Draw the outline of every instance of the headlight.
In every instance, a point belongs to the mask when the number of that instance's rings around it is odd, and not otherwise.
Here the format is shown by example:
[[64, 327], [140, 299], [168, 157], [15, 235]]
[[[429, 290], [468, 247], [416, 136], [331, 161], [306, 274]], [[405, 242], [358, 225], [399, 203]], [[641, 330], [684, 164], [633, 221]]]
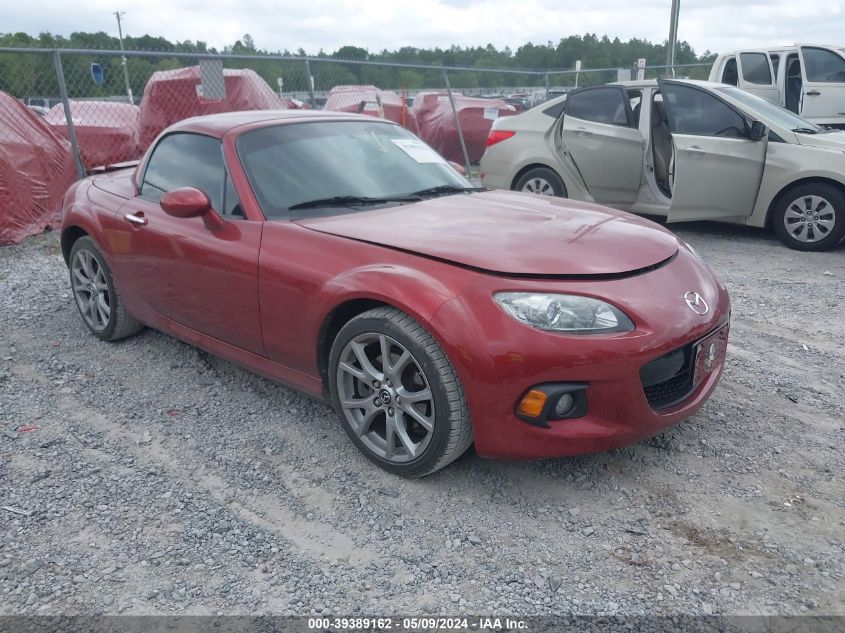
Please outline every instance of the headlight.
[[624, 332], [633, 330], [634, 326], [630, 319], [618, 309], [608, 303], [588, 297], [573, 295], [520, 292], [502, 292], [494, 295], [495, 301], [513, 318], [529, 326], [548, 331], [576, 333], [601, 333]]

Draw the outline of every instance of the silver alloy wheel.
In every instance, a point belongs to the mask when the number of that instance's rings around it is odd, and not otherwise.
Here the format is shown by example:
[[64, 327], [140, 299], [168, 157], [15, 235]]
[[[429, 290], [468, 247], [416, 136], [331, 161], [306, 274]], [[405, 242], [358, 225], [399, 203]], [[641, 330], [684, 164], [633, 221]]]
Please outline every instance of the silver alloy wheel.
[[79, 249], [75, 255], [71, 265], [72, 290], [80, 312], [88, 326], [96, 332], [102, 332], [107, 328], [111, 311], [111, 305], [109, 291], [104, 269], [96, 257], [89, 250]]
[[816, 242], [827, 237], [834, 228], [836, 220], [835, 209], [825, 198], [815, 195], [799, 197], [787, 206], [783, 219], [786, 230], [790, 236], [798, 241], [808, 243]]
[[420, 365], [409, 351], [395, 339], [383, 334], [370, 332], [361, 334], [349, 341], [343, 349], [338, 360], [336, 381], [339, 399], [346, 420], [364, 445], [376, 455], [391, 462], [401, 463], [410, 461], [420, 456], [430, 443], [435, 422], [435, 405], [432, 392]]
[[522, 190], [523, 192], [532, 193], [540, 195], [553, 196], [555, 195], [554, 189], [551, 183], [546, 179], [539, 177], [535, 177], [530, 179], [523, 185]]

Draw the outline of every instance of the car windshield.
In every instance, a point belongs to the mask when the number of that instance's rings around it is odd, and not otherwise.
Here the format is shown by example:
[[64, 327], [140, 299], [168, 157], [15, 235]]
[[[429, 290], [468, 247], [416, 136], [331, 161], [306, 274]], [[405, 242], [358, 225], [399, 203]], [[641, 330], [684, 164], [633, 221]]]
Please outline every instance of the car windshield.
[[789, 130], [800, 130], [815, 133], [822, 131], [819, 127], [799, 117], [790, 111], [773, 104], [757, 96], [738, 88], [728, 86], [715, 89], [742, 103], [766, 120], [762, 122], [767, 124], [771, 122]]
[[471, 184], [437, 153], [407, 130], [388, 122], [355, 120], [293, 123], [263, 128], [244, 133], [237, 141], [238, 154], [263, 212], [269, 218], [311, 217], [317, 215], [331, 215], [372, 209], [374, 205], [395, 205], [419, 200], [426, 196], [454, 194], [474, 190]]

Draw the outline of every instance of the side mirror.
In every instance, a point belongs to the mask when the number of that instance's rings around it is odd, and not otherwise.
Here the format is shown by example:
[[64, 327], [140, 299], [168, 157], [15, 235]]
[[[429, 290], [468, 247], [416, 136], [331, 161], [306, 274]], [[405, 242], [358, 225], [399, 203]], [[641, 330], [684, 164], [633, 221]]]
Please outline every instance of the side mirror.
[[189, 218], [202, 216], [207, 229], [216, 229], [224, 222], [212, 207], [210, 199], [206, 193], [193, 187], [182, 187], [166, 193], [162, 197], [160, 201], [161, 208], [169, 215], [179, 218]]
[[166, 193], [162, 197], [160, 201], [160, 205], [165, 212], [173, 217], [182, 218], [189, 218], [203, 215], [211, 209], [211, 201], [207, 194], [200, 190], [192, 187], [182, 187]]
[[450, 166], [461, 175], [465, 175], [466, 171], [464, 167], [464, 166], [452, 161], [448, 161]]
[[766, 137], [768, 133], [768, 129], [766, 125], [759, 121], [755, 120], [751, 124], [749, 132], [749, 138], [754, 141], [759, 141]]

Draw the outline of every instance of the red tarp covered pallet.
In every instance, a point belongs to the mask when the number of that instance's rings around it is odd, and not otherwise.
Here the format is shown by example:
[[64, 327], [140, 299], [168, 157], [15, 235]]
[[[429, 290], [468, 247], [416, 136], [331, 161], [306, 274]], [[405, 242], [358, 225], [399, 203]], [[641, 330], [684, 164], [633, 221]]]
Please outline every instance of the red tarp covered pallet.
[[[83, 164], [88, 169], [138, 159], [140, 154], [136, 139], [137, 127], [140, 109], [136, 106], [126, 103], [103, 101], [70, 101], [71, 114]], [[65, 113], [62, 104], [57, 104], [46, 114], [45, 119], [50, 125], [55, 126], [62, 135], [68, 138]]]
[[378, 101], [380, 100], [384, 113], [384, 118], [395, 122], [416, 133], [418, 127], [411, 111], [405, 104], [401, 96], [395, 92], [387, 90], [382, 90], [372, 85], [340, 85], [331, 89], [324, 106], [324, 110], [359, 113], [379, 117]]
[[223, 112], [270, 109], [286, 109], [286, 104], [256, 72], [248, 69], [223, 69], [226, 97], [217, 101], [199, 96], [200, 74], [199, 66], [178, 69], [154, 72], [146, 85], [140, 107], [138, 142], [141, 151], [145, 151], [159, 133], [171, 124], [190, 117]]
[[[454, 116], [448, 94], [444, 92], [422, 92], [415, 96], [412, 109], [419, 131], [419, 136], [448, 160], [463, 164], [464, 160]], [[491, 99], [465, 96], [457, 93], [453, 93], [470, 162], [474, 163], [479, 161], [485, 150], [486, 140], [494, 120], [500, 117], [516, 114], [516, 109], [499, 99]]]
[[61, 219], [61, 204], [64, 193], [77, 177], [69, 144], [47, 124], [19, 101], [6, 93], [0, 91], [0, 245], [18, 243], [27, 237], [58, 226]]

